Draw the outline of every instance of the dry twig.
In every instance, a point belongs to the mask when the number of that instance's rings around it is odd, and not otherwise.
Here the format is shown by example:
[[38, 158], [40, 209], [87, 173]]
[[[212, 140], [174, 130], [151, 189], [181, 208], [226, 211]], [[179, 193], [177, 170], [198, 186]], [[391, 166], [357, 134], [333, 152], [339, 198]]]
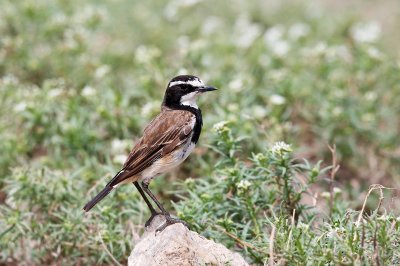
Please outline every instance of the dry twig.
[[292, 237], [293, 229], [295, 226], [295, 217], [296, 209], [293, 209], [293, 212], [291, 222], [291, 228], [289, 232], [289, 235], [286, 248], [288, 249], [289, 247], [290, 242]]
[[267, 252], [259, 248], [258, 248], [251, 244], [241, 239], [235, 235], [227, 231], [223, 228], [221, 226], [215, 225], [213, 227], [222, 232], [228, 236], [233, 239], [238, 243], [244, 246], [252, 249], [256, 251], [261, 253], [268, 254]]
[[106, 252], [111, 258], [116, 265], [121, 266], [123, 265], [118, 262], [118, 261], [107, 248], [104, 242], [101, 234], [99, 230], [98, 232], [98, 235], [99, 237], [103, 248]]
[[369, 190], [366, 195], [364, 200], [363, 205], [357, 220], [355, 224], [356, 224], [357, 228], [360, 225], [362, 217], [363, 214], [365, 209], [367, 200], [369, 197], [372, 191], [379, 189], [380, 191], [380, 199], [377, 209], [378, 211], [382, 203], [383, 197], [383, 193], [382, 189], [393, 189], [391, 188], [387, 188], [379, 184], [374, 184], [372, 185], [371, 185]]
[[270, 238], [269, 253], [269, 265], [272, 266], [274, 265], [274, 241], [276, 228], [273, 224], [272, 226], [272, 230]]
[[332, 169], [330, 175], [330, 217], [332, 218], [333, 211], [334, 195], [334, 184], [335, 176], [340, 167], [341, 166], [337, 164], [337, 159], [336, 146], [335, 144], [331, 147], [329, 144], [328, 147], [330, 149], [332, 156]]

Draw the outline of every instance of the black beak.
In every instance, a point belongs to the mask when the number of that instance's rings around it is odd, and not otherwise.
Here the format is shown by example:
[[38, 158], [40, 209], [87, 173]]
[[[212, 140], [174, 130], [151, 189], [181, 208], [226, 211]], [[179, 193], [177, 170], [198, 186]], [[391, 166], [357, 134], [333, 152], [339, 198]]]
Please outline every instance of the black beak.
[[197, 90], [198, 92], [203, 93], [205, 92], [217, 90], [215, 87], [209, 86], [204, 86], [206, 87], [198, 88]]

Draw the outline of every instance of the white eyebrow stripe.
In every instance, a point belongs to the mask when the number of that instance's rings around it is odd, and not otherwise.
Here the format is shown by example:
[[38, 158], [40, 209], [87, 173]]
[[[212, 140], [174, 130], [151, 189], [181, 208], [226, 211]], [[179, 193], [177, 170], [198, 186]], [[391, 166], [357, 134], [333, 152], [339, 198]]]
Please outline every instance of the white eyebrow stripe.
[[193, 79], [195, 80], [183, 81], [176, 81], [170, 82], [169, 87], [170, 87], [181, 84], [185, 84], [190, 85], [194, 87], [204, 87], [204, 83], [199, 79]]

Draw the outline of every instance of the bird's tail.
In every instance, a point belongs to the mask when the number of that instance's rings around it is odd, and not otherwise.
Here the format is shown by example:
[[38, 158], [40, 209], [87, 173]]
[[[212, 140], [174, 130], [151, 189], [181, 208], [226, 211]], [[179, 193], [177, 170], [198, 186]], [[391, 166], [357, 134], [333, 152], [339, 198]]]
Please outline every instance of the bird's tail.
[[113, 188], [113, 187], [107, 185], [103, 190], [99, 193], [83, 207], [83, 210], [87, 212], [91, 210], [95, 205], [110, 193]]

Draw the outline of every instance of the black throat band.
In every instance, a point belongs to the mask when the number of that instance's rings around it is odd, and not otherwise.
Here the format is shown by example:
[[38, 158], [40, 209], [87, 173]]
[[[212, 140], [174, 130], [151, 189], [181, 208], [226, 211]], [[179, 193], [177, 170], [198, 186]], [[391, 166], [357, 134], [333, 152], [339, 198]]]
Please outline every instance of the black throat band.
[[170, 108], [174, 110], [183, 110], [188, 111], [194, 114], [196, 119], [195, 124], [193, 129], [193, 133], [192, 137], [191, 142], [195, 144], [198, 142], [201, 132], [203, 123], [202, 118], [202, 114], [200, 109], [198, 108], [193, 108], [195, 107], [179, 104], [175, 104], [172, 106], [167, 106]]

